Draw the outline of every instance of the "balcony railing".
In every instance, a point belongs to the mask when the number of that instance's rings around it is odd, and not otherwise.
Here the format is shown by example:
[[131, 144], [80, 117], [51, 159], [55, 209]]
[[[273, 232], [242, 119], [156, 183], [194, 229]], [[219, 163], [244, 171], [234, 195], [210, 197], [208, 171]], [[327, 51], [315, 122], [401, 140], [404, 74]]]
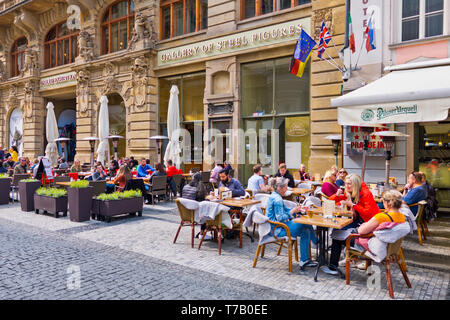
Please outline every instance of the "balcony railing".
[[19, 6], [24, 3], [29, 2], [29, 0], [0, 0], [0, 14], [9, 9], [16, 6]]

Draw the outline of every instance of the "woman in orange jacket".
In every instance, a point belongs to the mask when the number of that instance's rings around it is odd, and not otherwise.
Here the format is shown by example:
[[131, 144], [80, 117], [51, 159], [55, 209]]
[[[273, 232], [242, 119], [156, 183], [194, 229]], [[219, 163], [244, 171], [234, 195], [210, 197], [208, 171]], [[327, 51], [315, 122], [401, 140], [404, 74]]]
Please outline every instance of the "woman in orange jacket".
[[[353, 210], [353, 222], [343, 229], [357, 228], [363, 223], [369, 221], [374, 216], [380, 212], [380, 210], [375, 201], [372, 194], [366, 184], [362, 180], [360, 176], [353, 174], [350, 175], [345, 178], [345, 191], [343, 194], [341, 189], [334, 195], [329, 198], [329, 199], [344, 205]], [[324, 271], [330, 274], [337, 274], [338, 270], [339, 260], [343, 245], [345, 245], [345, 241], [342, 241], [333, 239], [331, 249], [330, 264], [328, 268], [324, 268]]]

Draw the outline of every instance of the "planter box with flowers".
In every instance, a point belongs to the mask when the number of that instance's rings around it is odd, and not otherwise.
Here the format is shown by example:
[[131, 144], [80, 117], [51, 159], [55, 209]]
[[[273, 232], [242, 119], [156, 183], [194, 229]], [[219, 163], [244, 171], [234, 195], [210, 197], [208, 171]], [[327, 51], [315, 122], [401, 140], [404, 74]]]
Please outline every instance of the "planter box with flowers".
[[68, 188], [68, 192], [69, 214], [70, 220], [76, 222], [81, 222], [90, 220], [92, 203], [93, 191], [93, 187], [89, 186], [89, 181], [85, 180], [78, 180], [70, 182], [70, 188]]
[[9, 204], [9, 198], [10, 192], [11, 180], [8, 174], [0, 174], [0, 205]]
[[43, 210], [45, 214], [48, 212], [54, 214], [57, 219], [62, 211], [63, 216], [67, 216], [68, 201], [67, 194], [67, 190], [56, 188], [52, 188], [42, 187], [38, 189], [34, 195], [34, 199], [35, 213], [39, 214], [39, 210]]
[[108, 194], [105, 193], [101, 194], [94, 199], [92, 205], [92, 218], [96, 219], [103, 221], [111, 222], [111, 217], [113, 216], [125, 214], [138, 214], [138, 216], [142, 216], [143, 200], [142, 192], [139, 190], [130, 190], [122, 192], [116, 192]]
[[34, 179], [30, 178], [32, 179], [26, 179], [20, 180], [18, 185], [19, 187], [19, 194], [20, 198], [21, 210], [26, 212], [35, 210], [34, 205], [34, 195], [37, 189], [41, 187], [41, 181]]

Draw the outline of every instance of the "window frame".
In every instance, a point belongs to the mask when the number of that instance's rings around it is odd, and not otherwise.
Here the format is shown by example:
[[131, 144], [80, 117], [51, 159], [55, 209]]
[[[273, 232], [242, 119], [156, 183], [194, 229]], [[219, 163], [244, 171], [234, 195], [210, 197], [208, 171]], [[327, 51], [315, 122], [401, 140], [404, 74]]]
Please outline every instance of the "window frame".
[[[57, 24], [50, 29], [47, 33], [45, 39], [46, 39], [51, 31], [55, 28], [55, 39], [50, 40], [45, 40], [44, 45], [44, 69], [49, 69], [64, 65], [73, 63], [78, 55], [79, 54], [78, 49], [77, 40], [78, 42], [79, 31], [75, 31], [64, 36], [60, 37], [56, 36], [58, 35], [59, 27], [68, 22], [67, 20]], [[64, 55], [65, 49], [65, 40], [69, 39], [69, 53], [68, 62], [64, 64], [64, 57], [61, 64], [58, 63], [58, 43], [61, 42], [63, 46], [62, 51]], [[52, 44], [55, 44], [55, 63], [53, 66], [51, 59], [51, 48]], [[73, 40], [76, 44], [76, 52], [73, 58], [74, 61], [72, 62], [72, 56]]]
[[[109, 5], [102, 17], [100, 25], [101, 40], [101, 55], [104, 55], [124, 50], [128, 48], [131, 38], [131, 34], [134, 26], [131, 26], [130, 23], [131, 18], [135, 19], [135, 5], [133, 0], [119, 0]], [[111, 33], [112, 25], [117, 24], [118, 28], [117, 32], [118, 34], [118, 40], [120, 43], [120, 31], [121, 33], [120, 25], [122, 21], [126, 21], [127, 27], [127, 47], [123, 48], [116, 51], [111, 51]], [[122, 2], [127, 2], [128, 6], [128, 14], [115, 19], [111, 20], [112, 7]], [[105, 26], [107, 26], [108, 31], [108, 48], [105, 48], [105, 38], [106, 34], [105, 30]], [[133, 11], [131, 14], [131, 3], [133, 3]], [[108, 15], [108, 20], [104, 21], [107, 15]]]
[[[195, 31], [187, 32], [187, 4], [188, 0], [160, 0], [160, 40], [167, 40], [179, 36], [201, 31], [207, 28], [207, 25], [203, 27], [203, 17], [201, 7], [203, 0], [195, 0], [195, 19], [196, 17], [195, 26]], [[175, 5], [182, 3], [183, 21], [183, 30], [181, 35], [176, 35], [176, 18], [174, 21], [175, 15]], [[164, 36], [165, 32], [164, 25], [164, 14], [163, 16], [164, 9], [170, 7], [170, 25], [169, 38]]]
[[[268, 13], [262, 13], [262, 0], [252, 0], [255, 1], [255, 15], [250, 17], [245, 17], [245, 1], [247, 0], [240, 0], [240, 20], [252, 19], [253, 18], [280, 11], [291, 9], [299, 5], [299, 0], [291, 0], [291, 4], [290, 8], [280, 9], [279, 8], [279, 1], [281, 0], [273, 0], [273, 11]], [[308, 3], [307, 4], [311, 4], [311, 1]]]
[[[10, 57], [11, 65], [10, 72], [10, 76], [11, 78], [19, 76], [22, 70], [18, 70], [18, 59], [20, 59], [22, 63], [22, 67], [23, 67], [25, 58], [25, 53], [28, 46], [28, 39], [24, 36], [23, 36], [14, 41], [13, 45], [11, 46]], [[25, 38], [26, 43], [25, 46], [26, 47], [22, 50], [17, 50], [17, 43]]]
[[[398, 36], [400, 43], [405, 43], [422, 40], [431, 39], [448, 35], [449, 25], [448, 18], [449, 20], [449, 12], [450, 6], [448, 1], [443, 0], [443, 9], [437, 11], [426, 13], [426, 0], [419, 0], [419, 14], [414, 16], [403, 18], [403, 0], [399, 4], [398, 10], [399, 22], [399, 29], [400, 31]], [[443, 19], [442, 33], [438, 35], [426, 36], [426, 17], [434, 15], [439, 14], [442, 13]], [[410, 20], [418, 18], [419, 18], [419, 34], [418, 38], [414, 39], [407, 40], [403, 40], [403, 22]]]

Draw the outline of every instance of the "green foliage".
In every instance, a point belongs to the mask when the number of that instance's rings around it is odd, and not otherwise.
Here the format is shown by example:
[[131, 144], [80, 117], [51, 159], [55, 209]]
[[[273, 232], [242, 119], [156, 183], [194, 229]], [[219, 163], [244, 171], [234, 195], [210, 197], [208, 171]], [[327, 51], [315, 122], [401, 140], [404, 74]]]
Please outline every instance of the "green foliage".
[[9, 178], [9, 175], [6, 173], [2, 173], [4, 174], [0, 174], [0, 179], [5, 179]]
[[28, 179], [23, 179], [19, 181], [21, 182], [39, 182], [39, 180], [32, 178], [26, 178]]
[[87, 180], [76, 180], [78, 181], [73, 181], [70, 183], [70, 187], [73, 188], [87, 188], [89, 185], [89, 181]]
[[66, 196], [67, 192], [65, 189], [54, 188], [40, 187], [40, 188], [36, 190], [36, 192], [38, 195], [51, 197], [55, 198], [59, 198], [65, 196]]
[[133, 198], [142, 197], [142, 192], [139, 190], [127, 190], [129, 191], [120, 192], [116, 192], [108, 194], [104, 193], [100, 194], [97, 198], [99, 200], [104, 201], [108, 201], [126, 199]]

